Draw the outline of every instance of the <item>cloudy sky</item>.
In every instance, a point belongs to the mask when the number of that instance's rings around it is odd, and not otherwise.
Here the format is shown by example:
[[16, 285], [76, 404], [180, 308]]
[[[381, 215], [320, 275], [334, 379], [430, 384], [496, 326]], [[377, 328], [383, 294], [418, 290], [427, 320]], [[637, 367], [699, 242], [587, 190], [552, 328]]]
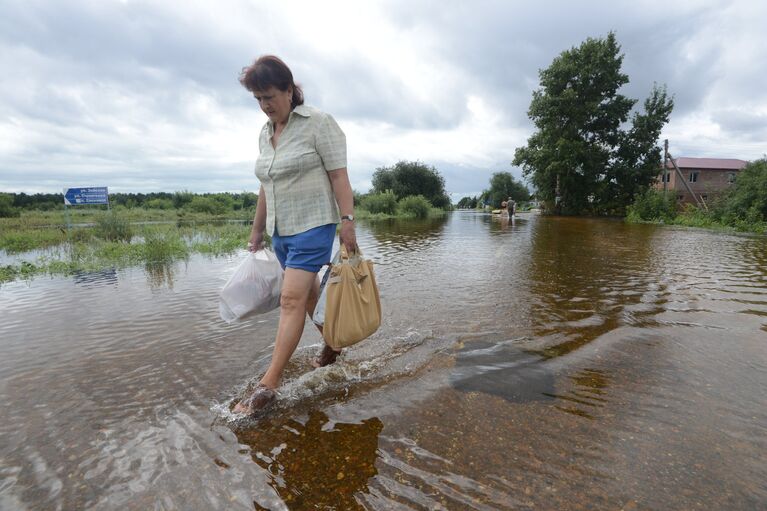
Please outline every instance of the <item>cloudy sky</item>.
[[486, 189], [491, 173], [508, 170], [520, 178], [521, 170], [510, 165], [515, 148], [524, 145], [533, 128], [526, 113], [539, 73], [562, 51], [614, 30], [625, 54], [624, 69], [631, 81], [621, 92], [642, 102], [656, 82], [667, 85], [677, 104], [664, 133], [674, 156], [701, 156], [755, 159], [767, 152], [767, 38], [764, 27], [767, 5], [763, 0], [529, 1], [264, 1], [0, 0], [0, 192], [59, 192], [63, 187], [109, 186], [111, 191], [256, 191], [259, 185], [253, 173], [259, 130], [266, 118], [237, 80], [241, 68], [261, 54], [276, 54], [285, 60], [304, 89], [307, 103], [333, 114], [347, 134], [350, 178], [355, 189], [366, 192], [375, 169], [403, 159], [424, 161], [440, 170], [454, 199]]

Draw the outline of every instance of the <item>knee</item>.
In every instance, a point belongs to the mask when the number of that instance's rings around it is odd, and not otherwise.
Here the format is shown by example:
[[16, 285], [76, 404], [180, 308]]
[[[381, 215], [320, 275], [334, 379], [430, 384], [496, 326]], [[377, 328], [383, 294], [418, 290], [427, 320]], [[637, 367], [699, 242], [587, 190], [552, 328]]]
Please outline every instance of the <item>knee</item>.
[[294, 292], [283, 290], [280, 299], [280, 305], [283, 312], [300, 312], [301, 314], [305, 313], [307, 299], [307, 295], [300, 295]]

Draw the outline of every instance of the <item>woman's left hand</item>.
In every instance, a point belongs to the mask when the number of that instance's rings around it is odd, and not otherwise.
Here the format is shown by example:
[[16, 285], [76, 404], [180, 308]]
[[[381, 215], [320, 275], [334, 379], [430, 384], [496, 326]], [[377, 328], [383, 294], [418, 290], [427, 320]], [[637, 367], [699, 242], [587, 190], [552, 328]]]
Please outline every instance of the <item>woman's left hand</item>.
[[349, 254], [356, 252], [357, 248], [356, 235], [353, 221], [342, 221], [342, 223], [339, 235], [340, 243], [344, 245], [346, 249]]

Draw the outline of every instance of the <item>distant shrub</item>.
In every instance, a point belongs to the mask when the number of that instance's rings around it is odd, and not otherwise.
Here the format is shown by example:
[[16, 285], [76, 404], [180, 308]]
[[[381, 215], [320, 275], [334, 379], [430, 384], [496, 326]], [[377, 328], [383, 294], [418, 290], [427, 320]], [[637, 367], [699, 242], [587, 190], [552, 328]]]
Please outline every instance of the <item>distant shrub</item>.
[[4, 218], [19, 217], [21, 211], [13, 206], [13, 196], [8, 194], [0, 194], [0, 217]]
[[397, 204], [397, 200], [395, 194], [391, 191], [387, 191], [380, 193], [367, 195], [361, 200], [360, 207], [372, 213], [380, 213], [392, 215], [396, 214]]
[[144, 202], [144, 208], [149, 209], [155, 209], [166, 210], [173, 209], [174, 205], [173, 200], [169, 199], [155, 198], [157, 199], [150, 199]]
[[129, 222], [123, 218], [115, 211], [110, 211], [105, 214], [97, 218], [95, 232], [96, 236], [107, 241], [125, 241], [129, 242], [133, 236], [133, 232]]
[[187, 206], [190, 210], [199, 213], [205, 213], [215, 215], [219, 215], [224, 213], [226, 209], [226, 206], [220, 202], [212, 198], [208, 197], [195, 196]]
[[657, 221], [670, 222], [676, 217], [677, 211], [676, 199], [673, 192], [665, 192], [653, 189], [649, 189], [636, 198], [634, 203], [627, 208], [627, 219], [630, 221]]
[[400, 211], [404, 214], [418, 218], [426, 218], [428, 215], [431, 208], [431, 203], [422, 195], [411, 196], [405, 197], [399, 201], [398, 206]]
[[174, 208], [179, 209], [191, 203], [195, 196], [192, 192], [186, 191], [178, 191], [173, 194], [172, 200]]

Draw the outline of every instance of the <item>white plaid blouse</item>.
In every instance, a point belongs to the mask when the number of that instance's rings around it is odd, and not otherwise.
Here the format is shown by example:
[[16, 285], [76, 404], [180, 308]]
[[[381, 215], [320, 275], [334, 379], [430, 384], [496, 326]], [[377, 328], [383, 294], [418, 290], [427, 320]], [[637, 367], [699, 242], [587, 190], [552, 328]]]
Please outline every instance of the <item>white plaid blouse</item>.
[[318, 226], [340, 222], [339, 211], [327, 172], [347, 167], [345, 135], [332, 116], [311, 107], [299, 104], [290, 114], [287, 125], [279, 137], [276, 149], [272, 147], [271, 140], [275, 129], [270, 119], [260, 132], [259, 143], [260, 154], [256, 162], [255, 173], [264, 189], [267, 213], [266, 232], [271, 235], [276, 232], [282, 236], [294, 235]]

